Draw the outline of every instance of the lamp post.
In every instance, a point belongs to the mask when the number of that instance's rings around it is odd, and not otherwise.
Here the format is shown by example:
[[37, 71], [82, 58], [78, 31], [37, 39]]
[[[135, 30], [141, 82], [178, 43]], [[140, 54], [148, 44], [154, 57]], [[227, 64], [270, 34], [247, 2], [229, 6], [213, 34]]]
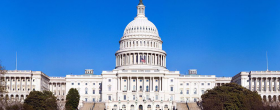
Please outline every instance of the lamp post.
[[120, 96], [119, 98], [119, 102], [118, 100], [119, 104], [119, 110], [120, 110], [120, 105], [121, 101], [120, 100]]
[[136, 107], [137, 109], [137, 96], [136, 98], [136, 102], [135, 100]]

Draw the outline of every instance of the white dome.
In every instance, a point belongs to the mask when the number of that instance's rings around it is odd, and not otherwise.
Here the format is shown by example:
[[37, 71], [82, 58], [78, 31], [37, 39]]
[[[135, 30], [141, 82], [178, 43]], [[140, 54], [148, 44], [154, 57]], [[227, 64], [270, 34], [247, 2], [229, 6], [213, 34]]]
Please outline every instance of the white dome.
[[139, 34], [139, 33], [144, 34], [151, 34], [156, 36], [160, 36], [158, 35], [158, 31], [155, 25], [145, 17], [146, 18], [137, 18], [137, 17], [127, 25], [124, 32], [124, 36], [128, 35]]

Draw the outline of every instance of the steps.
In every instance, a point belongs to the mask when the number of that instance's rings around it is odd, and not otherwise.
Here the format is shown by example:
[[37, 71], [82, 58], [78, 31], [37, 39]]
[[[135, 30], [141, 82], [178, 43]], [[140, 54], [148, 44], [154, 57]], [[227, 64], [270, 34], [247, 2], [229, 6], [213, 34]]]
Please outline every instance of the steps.
[[[189, 109], [192, 110], [201, 110], [197, 104], [196, 102], [190, 102], [192, 103], [188, 103]], [[185, 110], [187, 110], [186, 108]]]
[[94, 105], [94, 106], [93, 110], [104, 110], [105, 108], [105, 103], [103, 102], [96, 102]]
[[177, 110], [188, 110], [187, 105], [186, 103], [177, 103]]
[[94, 103], [92, 102], [84, 102], [83, 105], [83, 107], [78, 110], [93, 110]]

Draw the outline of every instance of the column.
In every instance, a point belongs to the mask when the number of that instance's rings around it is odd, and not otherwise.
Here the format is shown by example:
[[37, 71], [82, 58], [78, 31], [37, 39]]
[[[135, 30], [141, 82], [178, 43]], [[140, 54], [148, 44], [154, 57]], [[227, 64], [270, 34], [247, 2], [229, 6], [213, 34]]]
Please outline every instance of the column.
[[254, 91], [257, 91], [256, 86], [256, 84], [257, 86], [256, 81], [258, 79], [254, 78]]
[[162, 90], [161, 89], [161, 77], [159, 77], [159, 78], [158, 91]]
[[62, 82], [60, 82], [60, 95], [62, 96], [63, 95], [62, 90]]
[[133, 80], [132, 76], [131, 78], [130, 76], [130, 84], [129, 83], [130, 87], [130, 91], [132, 91], [131, 87], [132, 89], [132, 82], [131, 84], [132, 81], [131, 80]]
[[120, 91], [122, 91], [122, 84], [121, 86], [122, 82], [122, 78], [121, 76], [120, 83]]
[[119, 91], [120, 87], [120, 81], [118, 76], [117, 78], [117, 91]]
[[56, 83], [56, 96], [58, 96], [58, 85], [56, 81], [55, 85]]
[[151, 83], [151, 78], [150, 76], [149, 85], [149, 92], [151, 92], [151, 85], [152, 81]]
[[15, 77], [15, 90], [17, 93], [17, 77]]
[[127, 92], [129, 89], [129, 77], [127, 77]]
[[[269, 87], [271, 88], [269, 88], [271, 92], [272, 90], [272, 77], [270, 77], [270, 83], [269, 81], [270, 85]], [[272, 97], [273, 97], [273, 96], [272, 95]]]
[[137, 75], [136, 84], [136, 92], [138, 92], [138, 88], [137, 90], [138, 86], [138, 77]]
[[163, 56], [161, 54], [161, 66], [163, 66]]
[[153, 76], [152, 85], [152, 91], [154, 91], [154, 78]]
[[140, 64], [140, 54], [138, 52], [138, 63], [136, 64]]
[[52, 92], [54, 92], [54, 88], [53, 87], [54, 87], [54, 83], [52, 81], [51, 86], [52, 84]]
[[143, 86], [142, 87], [144, 93], [145, 91], [145, 75], [143, 78]]
[[10, 81], [9, 79], [10, 83], [10, 93], [12, 90], [12, 81], [11, 77], [9, 77]]
[[267, 91], [267, 78], [265, 76], [264, 83], [264, 91], [268, 92]]
[[25, 91], [27, 91], [27, 78], [25, 77], [24, 76], [25, 80], [24, 78], [25, 82]]
[[260, 78], [259, 91], [262, 92], [262, 77]]
[[[277, 89], [277, 78], [275, 78], [274, 83], [274, 90], [276, 93]], [[278, 97], [277, 95], [276, 97]]]
[[252, 91], [252, 77], [250, 75], [250, 78], [249, 89], [250, 90]]

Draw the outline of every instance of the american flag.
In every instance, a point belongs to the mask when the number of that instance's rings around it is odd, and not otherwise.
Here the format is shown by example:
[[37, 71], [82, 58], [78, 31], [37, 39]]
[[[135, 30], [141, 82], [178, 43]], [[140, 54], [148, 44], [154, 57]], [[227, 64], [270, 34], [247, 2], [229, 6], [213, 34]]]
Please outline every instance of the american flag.
[[145, 64], [145, 59], [143, 58], [141, 58], [141, 62], [144, 62]]

